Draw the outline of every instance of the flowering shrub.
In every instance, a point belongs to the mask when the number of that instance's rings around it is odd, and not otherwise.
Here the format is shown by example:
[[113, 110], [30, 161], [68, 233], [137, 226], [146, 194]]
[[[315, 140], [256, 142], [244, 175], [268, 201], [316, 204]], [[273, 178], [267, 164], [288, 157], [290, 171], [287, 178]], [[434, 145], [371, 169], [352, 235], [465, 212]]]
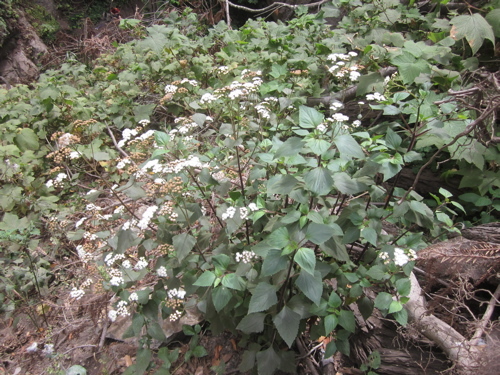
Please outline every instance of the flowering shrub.
[[[59, 72], [49, 72], [41, 79], [38, 98], [32, 100], [32, 108], [22, 116], [33, 125], [12, 136], [17, 147], [1, 146], [8, 162], [3, 178], [16, 202], [38, 193], [30, 210], [48, 221], [53, 245], [68, 246], [95, 273], [69, 292], [70, 298], [79, 299], [94, 282], [118, 297], [107, 317], [132, 316], [128, 335], [144, 336], [138, 362], [128, 372], [148, 369], [150, 339], [166, 340], [158, 321], [164, 319], [177, 320], [191, 308], [201, 311], [214, 335], [226, 329], [238, 334], [246, 350], [239, 370], [246, 371], [256, 366], [260, 374], [294, 370], [294, 353], [289, 350], [298, 336], [307, 329], [311, 338], [331, 337], [325, 354], [326, 358], [339, 351], [349, 355], [349, 336], [355, 332], [358, 319], [371, 317], [374, 307], [405, 325], [408, 316], [404, 308], [409, 292], [409, 277], [418, 249], [425, 246], [426, 235], [437, 237], [455, 229], [450, 217], [458, 214], [449, 207], [462, 208], [442, 189], [445, 200], [433, 208], [417, 193], [400, 189], [391, 180], [406, 166], [417, 166], [437, 136], [444, 145], [450, 139], [439, 130], [444, 126], [465, 127], [470, 113], [451, 100], [445, 107], [434, 104], [439, 97], [425, 84], [412, 83], [421, 74], [434, 81], [439, 73], [430, 66], [453, 58], [450, 47], [438, 46], [424, 58], [411, 43], [404, 44], [394, 36], [395, 46], [383, 50], [370, 35], [351, 41], [345, 34], [337, 39], [318, 16], [304, 14], [288, 25], [250, 21], [239, 30], [231, 30], [222, 22], [202, 36], [196, 34], [191, 14], [182, 21], [174, 12], [166, 18], [166, 24], [178, 22], [179, 28], [159, 24], [145, 29], [143, 39], [119, 47], [114, 55], [104, 57], [89, 74], [84, 67], [63, 66]], [[332, 97], [325, 107], [308, 107], [306, 98], [341, 92], [356, 84], [358, 96], [385, 115], [402, 117], [370, 127], [361, 110], [366, 102], [358, 101], [359, 113], [353, 113], [342, 100]], [[2, 201], [5, 228], [24, 213], [8, 202]], [[12, 110], [25, 110], [15, 100], [31, 93], [19, 86], [3, 103]], [[374, 60], [398, 66], [398, 72], [384, 80]], [[415, 54], [417, 74], [403, 61], [409, 49]], [[79, 203], [78, 210], [55, 203], [66, 196]], [[5, 127], [16, 128], [16, 120], [3, 116]], [[455, 149], [449, 149], [450, 159], [463, 161]], [[378, 294], [374, 301], [367, 296], [368, 288]], [[191, 353], [204, 354], [196, 342]], [[32, 156], [35, 165], [24, 162]], [[495, 159], [494, 151], [484, 157]], [[354, 303], [361, 315], [353, 313]]]

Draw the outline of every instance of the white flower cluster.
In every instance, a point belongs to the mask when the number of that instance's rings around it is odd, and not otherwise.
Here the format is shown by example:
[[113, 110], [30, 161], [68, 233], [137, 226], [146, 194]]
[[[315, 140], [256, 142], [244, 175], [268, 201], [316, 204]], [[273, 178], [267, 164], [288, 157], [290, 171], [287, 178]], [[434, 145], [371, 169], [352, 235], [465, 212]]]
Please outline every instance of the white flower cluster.
[[73, 160], [76, 159], [80, 158], [82, 155], [77, 151], [72, 151], [71, 153], [70, 151], [69, 158]]
[[124, 129], [122, 133], [122, 141], [121, 139], [118, 143], [118, 147], [122, 147], [126, 145], [126, 144], [132, 137], [137, 135], [138, 133], [136, 129], [130, 129], [126, 128], [128, 129]]
[[134, 270], [141, 270], [147, 267], [148, 265], [148, 261], [146, 261], [145, 257], [141, 257], [137, 263], [136, 264], [134, 268]]
[[176, 299], [181, 300], [185, 298], [186, 292], [182, 290], [173, 288], [167, 291], [167, 295], [169, 299]]
[[150, 124], [150, 120], [146, 119], [141, 120], [139, 121], [139, 125], [144, 127]]
[[109, 267], [110, 267], [118, 261], [118, 260], [125, 259], [125, 255], [123, 254], [118, 254], [108, 253], [104, 259], [105, 264]]
[[122, 267], [126, 269], [130, 269], [132, 266], [130, 260], [127, 259], [122, 262]]
[[203, 168], [208, 167], [208, 164], [201, 162], [197, 156], [190, 155], [187, 159], [181, 159], [170, 162], [166, 164], [162, 164], [158, 159], [151, 160], [145, 163], [135, 176], [140, 178], [143, 174], [147, 174], [148, 171], [152, 171], [154, 173], [163, 173], [161, 174], [177, 173], [181, 172], [183, 169], [191, 167], [196, 168]]
[[45, 185], [50, 188], [51, 187], [53, 186], [58, 187], [62, 187], [64, 183], [65, 182], [63, 181], [68, 179], [68, 177], [66, 173], [59, 173], [56, 177], [55, 179], [51, 179], [47, 181]]
[[170, 315], [169, 320], [172, 322], [177, 321], [182, 315], [182, 311], [178, 310], [174, 310], [176, 311]]
[[127, 316], [131, 315], [127, 308], [128, 302], [126, 301], [119, 301], [117, 305], [116, 310], [110, 310], [108, 313], [108, 318], [113, 322], [116, 320], [117, 316]]
[[135, 219], [131, 219], [127, 221], [122, 225], [122, 230], [127, 230], [137, 225], [137, 220]]
[[[254, 203], [250, 203], [247, 207], [240, 207], [238, 208], [239, 212], [239, 215], [240, 219], [245, 220], [247, 219], [249, 211], [253, 212], [258, 210], [258, 206]], [[229, 206], [226, 210], [221, 216], [221, 220], [225, 220], [233, 218], [236, 213], [236, 207]]]
[[72, 143], [73, 139], [73, 135], [69, 133], [65, 133], [58, 138], [57, 142], [60, 147], [66, 147], [70, 145]]
[[141, 220], [137, 223], [137, 227], [138, 227], [143, 230], [147, 229], [152, 218], [153, 218], [154, 214], [158, 209], [158, 206], [149, 206], [143, 214]]
[[116, 168], [122, 170], [120, 169], [124, 169], [126, 165], [131, 164], [132, 162], [129, 158], [125, 158], [123, 159], [122, 159], [117, 163]]
[[136, 292], [134, 292], [130, 294], [128, 299], [131, 303], [132, 302], [138, 301], [138, 296]]
[[85, 232], [83, 234], [83, 238], [88, 240], [90, 241], [94, 241], [98, 239], [98, 237], [95, 233]]
[[316, 128], [316, 130], [320, 132], [321, 133], [325, 133], [327, 129], [327, 126], [323, 123], [319, 124]]
[[221, 219], [223, 220], [232, 219], [234, 216], [236, 212], [236, 208], [231, 206], [227, 208], [225, 213], [222, 214]]
[[174, 120], [175, 123], [182, 123], [182, 126], [177, 129], [173, 129], [169, 134], [174, 134], [178, 132], [182, 134], [187, 134], [191, 129], [199, 127], [197, 123], [187, 118], [181, 117]]
[[200, 99], [200, 104], [204, 105], [205, 104], [209, 104], [217, 100], [217, 97], [210, 93], [206, 93], [202, 95]]
[[246, 250], [241, 252], [237, 252], [235, 256], [236, 262], [241, 263], [249, 263], [253, 260], [257, 258], [257, 255], [252, 251], [248, 251]]
[[93, 255], [85, 250], [83, 246], [82, 245], [78, 245], [76, 248], [78, 256], [84, 263], [86, 263], [92, 260], [93, 260]]
[[166, 94], [171, 93], [172, 93], [172, 94], [177, 92], [178, 88], [178, 86], [174, 85], [166, 85], [164, 89], [164, 90]]
[[384, 101], [386, 100], [385, 96], [377, 92], [373, 93], [375, 94], [368, 94], [366, 95], [366, 99], [370, 101]]
[[166, 277], [168, 276], [167, 271], [167, 270], [164, 266], [160, 266], [157, 270], [157, 275], [160, 277]]
[[84, 295], [85, 295], [85, 292], [82, 290], [75, 287], [73, 287], [71, 292], [70, 293], [70, 297], [75, 299], [78, 300]]
[[193, 86], [198, 86], [198, 82], [195, 80], [190, 80], [186, 78], [183, 78], [180, 82], [180, 84], [188, 83]]
[[346, 61], [350, 61], [352, 58], [357, 56], [357, 53], [352, 51], [347, 54], [342, 54], [338, 53], [330, 54], [327, 58], [327, 60], [336, 63], [328, 69], [330, 73], [335, 75], [338, 78], [343, 78], [349, 76], [350, 81], [355, 81], [359, 78], [361, 74], [357, 71], [359, 68], [356, 64], [348, 67], [346, 65]]
[[109, 269], [108, 272], [109, 273], [111, 277], [110, 281], [109, 281], [111, 285], [116, 286], [120, 286], [124, 281], [123, 277], [120, 270], [114, 269]]
[[[409, 261], [413, 261], [417, 259], [417, 255], [415, 251], [413, 249], [409, 249], [406, 251], [400, 248], [396, 247], [394, 250], [394, 262], [397, 266], [401, 266], [401, 267], [408, 263]], [[382, 252], [379, 254], [379, 258], [384, 261], [384, 265], [390, 263], [390, 257], [388, 253], [386, 252]]]
[[229, 67], [225, 66], [220, 66], [216, 69], [219, 73], [223, 74], [227, 74], [229, 71]]
[[349, 117], [344, 115], [341, 113], [336, 113], [332, 115], [331, 118], [328, 118], [327, 121], [336, 122], [341, 122], [339, 123], [345, 122], [349, 120]]

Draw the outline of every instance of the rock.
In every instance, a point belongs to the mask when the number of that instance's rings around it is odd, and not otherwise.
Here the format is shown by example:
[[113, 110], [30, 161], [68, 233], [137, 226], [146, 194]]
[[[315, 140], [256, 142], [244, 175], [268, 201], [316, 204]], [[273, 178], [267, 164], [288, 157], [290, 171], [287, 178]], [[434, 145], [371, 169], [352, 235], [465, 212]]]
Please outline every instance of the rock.
[[30, 82], [37, 78], [40, 72], [37, 65], [48, 52], [48, 48], [37, 34], [34, 28], [29, 22], [23, 12], [19, 12], [16, 24], [11, 25], [10, 34], [6, 37], [2, 46], [0, 46], [0, 75], [6, 83], [11, 84]]

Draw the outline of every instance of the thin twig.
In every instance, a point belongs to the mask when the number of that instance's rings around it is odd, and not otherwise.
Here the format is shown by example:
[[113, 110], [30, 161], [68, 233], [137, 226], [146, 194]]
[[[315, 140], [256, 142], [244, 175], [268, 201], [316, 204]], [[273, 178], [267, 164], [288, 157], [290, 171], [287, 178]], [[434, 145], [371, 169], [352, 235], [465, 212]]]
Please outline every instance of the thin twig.
[[319, 375], [318, 371], [317, 370], [312, 362], [308, 356], [306, 356], [306, 349], [300, 337], [297, 337], [295, 341], [301, 355], [301, 358], [303, 355], [307, 366], [309, 370], [312, 375]]
[[500, 283], [496, 289], [493, 295], [488, 304], [488, 306], [482, 318], [479, 322], [478, 326], [475, 333], [470, 341], [472, 345], [477, 345], [477, 344], [484, 333], [491, 317], [496, 307], [499, 303], [500, 295]]

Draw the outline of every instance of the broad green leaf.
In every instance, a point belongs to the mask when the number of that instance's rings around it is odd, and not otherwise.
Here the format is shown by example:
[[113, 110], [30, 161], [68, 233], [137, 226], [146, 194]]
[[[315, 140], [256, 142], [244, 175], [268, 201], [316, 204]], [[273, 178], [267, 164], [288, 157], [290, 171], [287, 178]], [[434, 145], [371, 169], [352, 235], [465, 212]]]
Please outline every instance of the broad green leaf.
[[275, 154], [274, 159], [277, 159], [281, 157], [287, 157], [297, 155], [305, 144], [305, 142], [300, 138], [296, 137], [292, 137], [288, 139], [277, 149], [277, 150]]
[[376, 232], [375, 229], [374, 229], [370, 227], [366, 227], [361, 230], [361, 237], [374, 246], [377, 246], [377, 239], [378, 237]]
[[313, 108], [305, 106], [299, 106], [299, 126], [303, 128], [315, 128], [323, 122], [324, 118], [323, 114]]
[[297, 286], [304, 294], [308, 298], [317, 305], [319, 305], [321, 300], [321, 296], [323, 291], [323, 285], [320, 271], [315, 271], [314, 276], [307, 272], [303, 271], [299, 275], [295, 282]]
[[331, 143], [321, 139], [317, 139], [313, 138], [307, 141], [307, 145], [310, 149], [315, 155], [321, 155], [327, 151], [331, 147]]
[[219, 312], [225, 307], [232, 297], [232, 293], [231, 292], [227, 287], [220, 285], [212, 291], [212, 299], [215, 309]]
[[199, 345], [192, 350], [192, 352], [193, 356], [197, 358], [201, 358], [207, 355], [208, 354], [206, 350], [203, 346]]
[[358, 81], [357, 89], [356, 94], [358, 96], [362, 96], [368, 93], [383, 91], [383, 85], [384, 79], [379, 72], [374, 72], [369, 74], [361, 76]]
[[248, 313], [260, 312], [266, 310], [270, 307], [276, 304], [278, 301], [276, 293], [276, 287], [266, 282], [260, 282], [252, 292], [252, 296], [250, 300], [249, 308]]
[[324, 357], [325, 359], [329, 358], [334, 355], [337, 351], [337, 347], [335, 341], [331, 340], [327, 345], [325, 349]]
[[310, 223], [307, 228], [306, 235], [306, 239], [314, 243], [315, 244], [319, 245], [331, 238], [334, 232], [334, 229], [328, 225], [315, 223]]
[[17, 147], [22, 151], [31, 150], [35, 151], [39, 149], [40, 145], [39, 144], [39, 138], [32, 129], [28, 128], [23, 128], [20, 132], [15, 135], [14, 141]]
[[375, 299], [375, 304], [374, 306], [380, 310], [388, 310], [390, 306], [393, 301], [392, 295], [388, 293], [384, 292], [380, 292]]
[[298, 264], [299, 264], [302, 269], [312, 275], [314, 275], [315, 268], [316, 264], [316, 258], [315, 254], [313, 250], [308, 248], [299, 248], [294, 257], [294, 261]]
[[342, 305], [342, 301], [338, 294], [334, 291], [331, 292], [328, 302], [328, 305], [331, 307], [336, 308]]
[[240, 322], [236, 328], [247, 334], [254, 333], [262, 332], [264, 329], [264, 320], [267, 314], [263, 313], [252, 313], [245, 316]]
[[271, 249], [267, 254], [262, 264], [261, 275], [265, 277], [267, 276], [271, 276], [280, 271], [286, 268], [288, 261], [288, 256], [282, 256], [281, 251], [276, 249]]
[[383, 280], [388, 276], [385, 271], [383, 266], [377, 265], [374, 266], [372, 266], [365, 274], [374, 280], [378, 281]]
[[135, 369], [137, 374], [144, 374], [149, 366], [151, 362], [152, 355], [152, 351], [150, 349], [144, 348], [140, 348], [137, 353], [136, 360]]
[[191, 235], [187, 233], [183, 233], [173, 237], [172, 242], [173, 240], [173, 245], [176, 252], [177, 258], [181, 262], [189, 253], [193, 248], [197, 240]]
[[394, 150], [397, 150], [400, 146], [402, 142], [402, 138], [390, 128], [388, 128], [386, 134], [385, 138], [386, 144], [388, 147]]
[[395, 318], [397, 322], [403, 326], [407, 326], [406, 325], [408, 322], [408, 314], [406, 310], [404, 308], [399, 311], [394, 313], [393, 312], [393, 317]]
[[263, 351], [259, 351], [256, 355], [257, 363], [258, 375], [273, 375], [275, 371], [278, 367], [280, 363], [280, 358], [273, 348], [272, 343], [269, 348]]
[[225, 275], [223, 279], [222, 280], [222, 285], [226, 286], [228, 288], [243, 291], [245, 290], [246, 284], [244, 280], [241, 276], [239, 276], [234, 273], [230, 273], [230, 274]]
[[400, 296], [408, 296], [410, 292], [411, 288], [411, 283], [409, 279], [407, 278], [401, 278], [403, 279], [398, 279], [395, 284], [396, 288], [397, 291]]
[[365, 296], [364, 296], [359, 299], [358, 298], [357, 304], [361, 314], [366, 321], [372, 314], [374, 306], [374, 302], [370, 299]]
[[348, 174], [344, 172], [334, 173], [333, 177], [334, 185], [341, 193], [346, 194], [353, 195], [368, 189], [367, 185], [352, 178]]
[[300, 315], [295, 312], [285, 305], [283, 308], [273, 319], [274, 324], [278, 332], [283, 339], [287, 344], [289, 348], [293, 345], [294, 341], [297, 336], [299, 327], [300, 319]]
[[461, 15], [454, 18], [449, 21], [453, 26], [450, 31], [450, 35], [454, 40], [459, 40], [465, 37], [471, 48], [473, 54], [476, 54], [483, 44], [485, 38], [489, 40], [495, 45], [495, 35], [492, 26], [478, 12], [471, 15]]
[[500, 38], [500, 8], [496, 8], [498, 9], [494, 9], [487, 14], [485, 18], [492, 27], [494, 32], [494, 35], [498, 38]]
[[[349, 260], [349, 256], [347, 252], [344, 244], [342, 244], [338, 237], [334, 237], [320, 244], [320, 249], [328, 255], [334, 258], [339, 261], [345, 262]], [[355, 238], [357, 239], [359, 237], [359, 236]]]
[[339, 321], [337, 315], [333, 314], [329, 314], [331, 315], [328, 315], [324, 318], [325, 334], [328, 335], [333, 332], [336, 328], [338, 324]]
[[338, 324], [343, 327], [346, 331], [353, 333], [355, 332], [356, 321], [355, 320], [354, 313], [351, 311], [345, 310], [341, 310], [339, 316], [338, 321], [339, 319]]
[[266, 184], [267, 188], [267, 193], [269, 197], [275, 194], [279, 194], [286, 195], [290, 193], [294, 189], [298, 182], [296, 178], [290, 175], [276, 175], [269, 179]]
[[290, 238], [287, 227], [282, 227], [275, 230], [266, 238], [265, 242], [270, 246], [273, 248], [277, 249], [281, 249], [285, 247], [289, 242]]
[[393, 300], [390, 305], [389, 308], [388, 313], [394, 313], [402, 310], [403, 309], [403, 305], [399, 301], [395, 301]]
[[329, 193], [333, 187], [333, 181], [332, 177], [330, 173], [327, 169], [321, 167], [317, 167], [308, 172], [304, 177], [305, 182], [307, 189], [316, 194], [321, 195], [325, 195]]
[[206, 287], [212, 286], [216, 278], [216, 276], [213, 272], [209, 271], [205, 271], [196, 281], [193, 285], [197, 286]]
[[356, 141], [350, 134], [344, 134], [334, 138], [334, 142], [336, 146], [340, 153], [341, 158], [348, 160], [353, 158], [364, 159], [365, 155], [360, 145]]
[[430, 66], [428, 62], [422, 59], [416, 59], [411, 53], [404, 51], [401, 55], [396, 56], [391, 59], [391, 62], [399, 68], [398, 71], [402, 78], [404, 83], [413, 83], [418, 76], [423, 73], [430, 73], [431, 71]]
[[148, 334], [153, 338], [159, 341], [165, 341], [167, 340], [166, 336], [161, 327], [158, 323], [154, 321], [150, 321], [148, 324], [147, 329]]

